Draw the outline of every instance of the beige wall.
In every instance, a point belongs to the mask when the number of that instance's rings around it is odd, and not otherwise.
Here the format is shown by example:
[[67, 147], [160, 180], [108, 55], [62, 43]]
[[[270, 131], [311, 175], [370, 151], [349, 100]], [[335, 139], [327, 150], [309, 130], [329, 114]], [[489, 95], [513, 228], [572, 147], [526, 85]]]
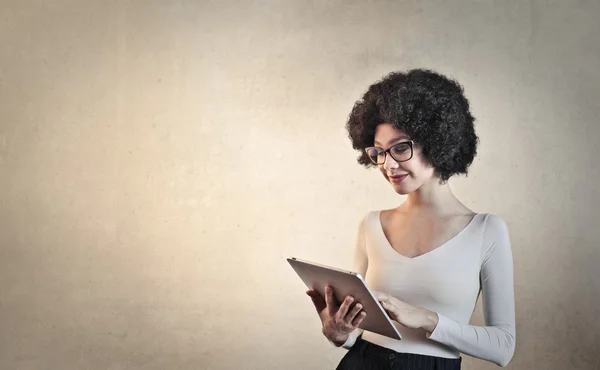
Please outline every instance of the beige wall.
[[[476, 117], [481, 146], [470, 176], [451, 180], [454, 191], [473, 210], [499, 214], [509, 224], [515, 261], [518, 337], [512, 369], [600, 369], [600, 221], [599, 125], [600, 5], [597, 1], [475, 1], [335, 2], [109, 1], [1, 1], [0, 12], [0, 369], [334, 369], [345, 350], [331, 348], [319, 331], [321, 326], [301, 283], [284, 258], [293, 255], [343, 267], [349, 266], [358, 219], [368, 210], [394, 207], [402, 201], [374, 170], [359, 168], [343, 126], [352, 105], [370, 83], [392, 70], [423, 66], [454, 76], [464, 85]], [[464, 369], [493, 369], [497, 366], [465, 356]], [[472, 322], [483, 324], [479, 305]]]

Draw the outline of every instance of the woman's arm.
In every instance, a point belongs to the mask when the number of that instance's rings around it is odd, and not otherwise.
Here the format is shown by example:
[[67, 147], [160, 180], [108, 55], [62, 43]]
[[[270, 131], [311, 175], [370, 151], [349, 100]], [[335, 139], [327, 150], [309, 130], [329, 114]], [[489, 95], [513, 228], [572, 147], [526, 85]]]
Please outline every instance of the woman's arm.
[[516, 343], [514, 286], [513, 262], [508, 230], [506, 224], [500, 217], [490, 214], [484, 229], [483, 254], [480, 275], [484, 317], [486, 326], [478, 326], [461, 324], [443, 315], [429, 311], [424, 317], [422, 327], [428, 331], [427, 338], [452, 347], [465, 354], [493, 362], [503, 367], [507, 365], [513, 356]]

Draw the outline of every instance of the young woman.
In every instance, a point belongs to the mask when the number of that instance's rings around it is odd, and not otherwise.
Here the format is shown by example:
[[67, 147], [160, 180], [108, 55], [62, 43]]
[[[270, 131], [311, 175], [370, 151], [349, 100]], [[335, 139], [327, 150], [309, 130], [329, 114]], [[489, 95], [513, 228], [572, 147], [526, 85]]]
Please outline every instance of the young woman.
[[[354, 148], [361, 152], [357, 162], [365, 166], [377, 166], [384, 178], [398, 194], [407, 195], [406, 200], [395, 208], [368, 212], [360, 221], [354, 256], [355, 270], [363, 275], [376, 296], [398, 327], [404, 339], [397, 340], [359, 329], [358, 325], [368, 314], [349, 296], [340, 304], [334, 301], [332, 289], [326, 286], [326, 298], [311, 290], [307, 291], [322, 320], [322, 332], [334, 345], [350, 349], [338, 366], [339, 370], [412, 369], [461, 369], [461, 352], [505, 367], [513, 356], [516, 340], [512, 250], [505, 222], [498, 215], [473, 212], [455, 196], [447, 182], [452, 175], [466, 174], [476, 154], [478, 140], [474, 128], [474, 120], [462, 87], [457, 82], [430, 70], [417, 69], [402, 73], [392, 73], [371, 86], [354, 106], [346, 126]], [[479, 294], [482, 294], [485, 326], [469, 325]]]

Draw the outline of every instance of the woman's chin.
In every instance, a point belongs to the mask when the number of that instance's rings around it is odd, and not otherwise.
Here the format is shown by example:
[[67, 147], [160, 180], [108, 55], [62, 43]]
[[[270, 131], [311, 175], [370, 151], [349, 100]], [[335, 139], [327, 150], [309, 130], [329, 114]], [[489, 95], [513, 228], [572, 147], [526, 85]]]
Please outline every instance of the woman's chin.
[[393, 183], [391, 184], [394, 190], [397, 194], [404, 195], [408, 194], [410, 192], [407, 188], [407, 187], [402, 184], [395, 184]]

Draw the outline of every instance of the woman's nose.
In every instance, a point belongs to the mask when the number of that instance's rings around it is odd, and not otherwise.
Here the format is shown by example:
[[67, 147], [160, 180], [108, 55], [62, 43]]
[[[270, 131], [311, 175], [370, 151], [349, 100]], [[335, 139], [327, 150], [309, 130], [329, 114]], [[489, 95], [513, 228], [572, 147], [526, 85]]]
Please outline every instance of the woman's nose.
[[388, 152], [387, 154], [386, 152], [386, 157], [384, 163], [384, 167], [386, 170], [389, 169], [395, 169], [399, 167], [398, 161], [397, 163]]

